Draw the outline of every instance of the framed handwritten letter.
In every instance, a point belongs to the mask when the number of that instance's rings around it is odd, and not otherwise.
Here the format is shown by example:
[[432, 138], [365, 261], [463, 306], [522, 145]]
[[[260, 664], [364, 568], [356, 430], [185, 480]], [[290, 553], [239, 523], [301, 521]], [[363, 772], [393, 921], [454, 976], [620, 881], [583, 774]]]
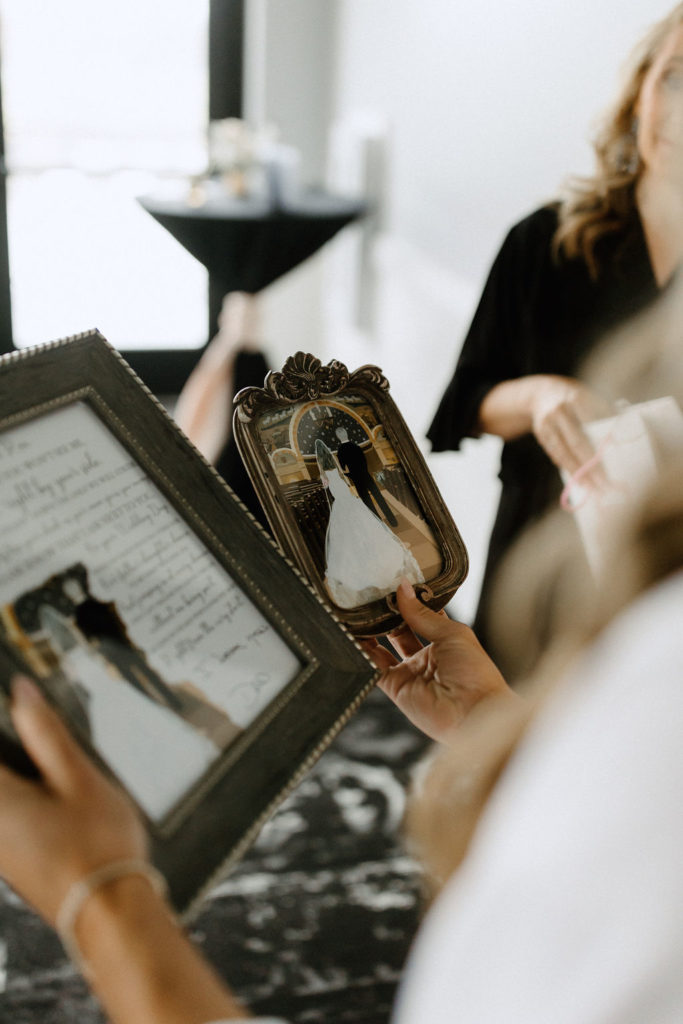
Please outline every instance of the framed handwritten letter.
[[315, 356], [299, 352], [287, 360], [282, 371], [268, 374], [263, 388], [246, 388], [235, 397], [234, 432], [240, 451], [274, 534], [284, 551], [300, 568], [323, 599], [330, 602], [336, 614], [356, 636], [382, 635], [402, 622], [395, 602], [397, 584], [406, 576], [422, 600], [436, 610], [444, 606], [467, 575], [468, 561], [464, 544], [411, 433], [390, 396], [388, 381], [377, 366], [364, 366], [352, 373], [338, 360], [324, 365]]
[[347, 720], [373, 684], [375, 672], [366, 657], [117, 354], [96, 331], [0, 359], [0, 633], [0, 754], [26, 772], [32, 769], [17, 744], [7, 711], [8, 678], [14, 666], [28, 668], [90, 754], [125, 787], [148, 823], [154, 861], [167, 877], [176, 909], [188, 916], [204, 891], [235, 861], [272, 811]]

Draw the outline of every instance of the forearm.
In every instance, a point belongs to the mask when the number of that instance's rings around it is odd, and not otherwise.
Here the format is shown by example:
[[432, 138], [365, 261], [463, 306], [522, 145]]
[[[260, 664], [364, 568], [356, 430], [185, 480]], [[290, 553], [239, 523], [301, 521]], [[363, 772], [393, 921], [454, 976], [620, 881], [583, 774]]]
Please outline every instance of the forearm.
[[496, 435], [507, 441], [514, 439], [530, 432], [532, 428], [534, 400], [540, 385], [548, 378], [544, 375], [531, 375], [509, 380], [494, 386], [482, 400], [478, 413], [477, 427], [480, 432]]
[[131, 876], [109, 884], [93, 894], [83, 908], [76, 923], [76, 939], [84, 960], [91, 973], [90, 983], [114, 1024], [200, 1024], [219, 1019], [248, 1019], [249, 1015], [238, 1003], [197, 952], [171, 917], [146, 880]]

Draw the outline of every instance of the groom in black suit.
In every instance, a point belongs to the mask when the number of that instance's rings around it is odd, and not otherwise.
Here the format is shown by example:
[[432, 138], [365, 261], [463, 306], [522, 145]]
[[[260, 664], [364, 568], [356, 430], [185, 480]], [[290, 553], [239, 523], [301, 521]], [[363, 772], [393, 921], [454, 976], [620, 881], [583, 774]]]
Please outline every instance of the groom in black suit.
[[379, 518], [377, 507], [381, 510], [387, 522], [393, 527], [398, 526], [398, 521], [389, 507], [367, 466], [365, 455], [361, 447], [348, 439], [348, 434], [345, 428], [337, 427], [335, 433], [340, 442], [337, 452], [337, 457], [343, 470], [353, 483], [359, 496], [366, 506]]
[[122, 678], [146, 696], [177, 712], [182, 711], [182, 702], [171, 686], [164, 681], [148, 662], [145, 653], [132, 642], [114, 602], [101, 602], [89, 593], [87, 571], [79, 562], [62, 582], [63, 593], [73, 605], [73, 619], [83, 638], [110, 663]]

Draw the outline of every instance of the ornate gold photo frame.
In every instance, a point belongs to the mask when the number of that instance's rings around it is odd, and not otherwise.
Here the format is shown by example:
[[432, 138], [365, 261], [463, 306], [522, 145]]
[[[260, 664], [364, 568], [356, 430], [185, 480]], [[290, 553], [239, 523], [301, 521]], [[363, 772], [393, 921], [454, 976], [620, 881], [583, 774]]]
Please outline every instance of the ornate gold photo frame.
[[281, 372], [270, 372], [262, 388], [246, 388], [235, 397], [234, 437], [277, 542], [353, 634], [359, 637], [385, 634], [400, 624], [394, 593], [402, 577], [410, 579], [424, 603], [438, 610], [448, 602], [467, 575], [468, 561], [465, 547], [415, 441], [389, 393], [389, 383], [377, 366], [364, 366], [352, 373], [338, 360], [324, 365], [315, 356], [300, 352], [287, 360]]

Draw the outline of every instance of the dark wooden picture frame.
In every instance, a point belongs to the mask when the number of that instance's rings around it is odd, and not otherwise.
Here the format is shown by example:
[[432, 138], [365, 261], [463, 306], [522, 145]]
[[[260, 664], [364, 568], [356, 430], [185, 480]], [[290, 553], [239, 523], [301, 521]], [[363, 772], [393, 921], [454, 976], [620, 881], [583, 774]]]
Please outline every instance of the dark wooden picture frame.
[[97, 330], [0, 358], [0, 756], [22, 771], [32, 771], [7, 718], [8, 676], [19, 666], [33, 676], [93, 758], [123, 783], [147, 822], [153, 861], [167, 877], [174, 906], [183, 917], [190, 918], [203, 895], [241, 855], [280, 801], [290, 792], [371, 690], [377, 674], [367, 657], [125, 363]]
[[389, 383], [377, 366], [363, 366], [351, 374], [344, 364], [334, 360], [325, 365], [313, 355], [299, 352], [287, 360], [281, 372], [268, 373], [263, 388], [246, 388], [235, 397], [234, 436], [277, 542], [356, 637], [385, 634], [401, 624], [395, 600], [395, 589], [402, 575], [411, 580], [423, 602], [438, 610], [448, 602], [467, 575], [468, 563], [466, 548], [415, 441], [389, 393]]

